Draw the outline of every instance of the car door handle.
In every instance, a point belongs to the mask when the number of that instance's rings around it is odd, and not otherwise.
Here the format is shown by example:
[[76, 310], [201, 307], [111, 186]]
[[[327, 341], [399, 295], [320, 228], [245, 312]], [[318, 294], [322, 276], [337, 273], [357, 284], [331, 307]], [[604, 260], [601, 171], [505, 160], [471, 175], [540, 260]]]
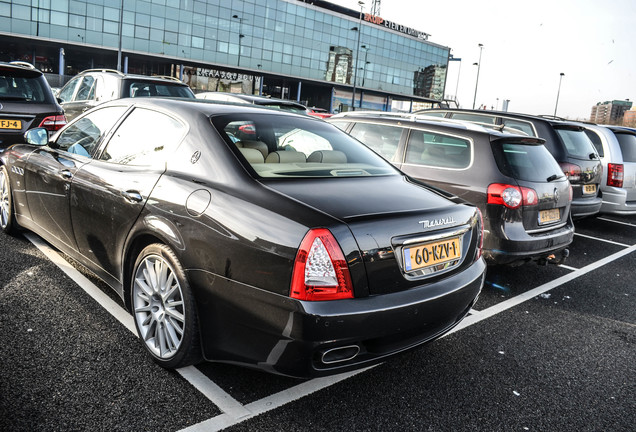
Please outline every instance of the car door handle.
[[131, 190], [127, 191], [122, 191], [122, 196], [128, 201], [132, 203], [138, 203], [143, 201], [143, 198], [141, 194], [137, 191]]
[[70, 170], [64, 169], [58, 172], [61, 177], [65, 179], [70, 179], [74, 176], [73, 175]]

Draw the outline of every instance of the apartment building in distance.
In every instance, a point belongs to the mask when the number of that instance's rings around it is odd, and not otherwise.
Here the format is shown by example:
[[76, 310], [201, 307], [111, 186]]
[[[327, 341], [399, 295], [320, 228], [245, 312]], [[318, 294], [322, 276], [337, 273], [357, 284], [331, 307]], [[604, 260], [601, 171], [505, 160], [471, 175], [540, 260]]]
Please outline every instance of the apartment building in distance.
[[623, 101], [621, 100], [611, 100], [613, 101], [600, 102], [593, 106], [591, 112], [590, 121], [599, 124], [621, 124], [623, 121], [624, 114], [632, 108], [632, 102], [628, 100]]

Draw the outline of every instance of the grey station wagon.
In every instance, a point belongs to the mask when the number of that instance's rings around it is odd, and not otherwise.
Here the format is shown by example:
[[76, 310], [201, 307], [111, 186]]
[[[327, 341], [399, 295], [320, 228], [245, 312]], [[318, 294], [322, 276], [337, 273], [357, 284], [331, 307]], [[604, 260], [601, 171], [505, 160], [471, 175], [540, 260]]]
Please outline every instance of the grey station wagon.
[[573, 188], [572, 217], [577, 218], [595, 215], [599, 212], [602, 202], [599, 189], [602, 173], [602, 165], [596, 150], [580, 124], [549, 118], [524, 114], [492, 111], [455, 109], [434, 109], [417, 111], [422, 114], [478, 123], [494, 126], [515, 128], [531, 136], [539, 137], [545, 139], [545, 146], [559, 164], [563, 172], [570, 182]]
[[572, 189], [561, 169], [544, 145], [544, 139], [502, 132], [470, 123], [408, 115], [394, 115], [354, 112], [336, 115], [326, 120], [344, 130], [374, 150], [410, 176], [455, 195], [477, 206], [484, 216], [484, 256], [489, 264], [522, 264], [533, 260], [541, 264], [563, 262], [569, 253], [567, 247], [572, 242], [574, 229], [570, 213]]

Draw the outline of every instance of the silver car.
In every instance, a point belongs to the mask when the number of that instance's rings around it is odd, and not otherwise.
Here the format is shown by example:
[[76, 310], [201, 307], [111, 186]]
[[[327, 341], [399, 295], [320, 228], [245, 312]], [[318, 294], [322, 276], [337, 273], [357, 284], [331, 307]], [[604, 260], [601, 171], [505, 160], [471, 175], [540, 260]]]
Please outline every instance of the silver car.
[[588, 124], [584, 124], [585, 131], [594, 144], [600, 156], [603, 167], [603, 179], [600, 186], [602, 197], [601, 213], [624, 214], [636, 214], [636, 131], [613, 126], [604, 126]]

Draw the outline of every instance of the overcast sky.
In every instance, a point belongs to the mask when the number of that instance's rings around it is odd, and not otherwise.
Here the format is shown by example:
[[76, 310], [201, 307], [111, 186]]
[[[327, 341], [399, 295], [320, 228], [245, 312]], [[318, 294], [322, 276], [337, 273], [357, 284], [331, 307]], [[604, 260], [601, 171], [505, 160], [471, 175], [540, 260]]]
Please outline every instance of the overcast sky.
[[[597, 103], [615, 99], [636, 101], [636, 0], [538, 0], [532, 1], [506, 0], [381, 0], [380, 17], [432, 34], [429, 41], [452, 48], [451, 53], [463, 61], [450, 63], [446, 89], [446, 94], [457, 94], [460, 105], [465, 108], [472, 108], [478, 67], [473, 65], [479, 60], [479, 43], [484, 44], [475, 106], [501, 107], [503, 99], [510, 99], [509, 110], [537, 114], [554, 114], [561, 72], [563, 74], [556, 115], [573, 119], [588, 119], [592, 106]], [[331, 0], [329, 1], [359, 11], [358, 0]], [[364, 12], [370, 12], [372, 0], [364, 0]]]

